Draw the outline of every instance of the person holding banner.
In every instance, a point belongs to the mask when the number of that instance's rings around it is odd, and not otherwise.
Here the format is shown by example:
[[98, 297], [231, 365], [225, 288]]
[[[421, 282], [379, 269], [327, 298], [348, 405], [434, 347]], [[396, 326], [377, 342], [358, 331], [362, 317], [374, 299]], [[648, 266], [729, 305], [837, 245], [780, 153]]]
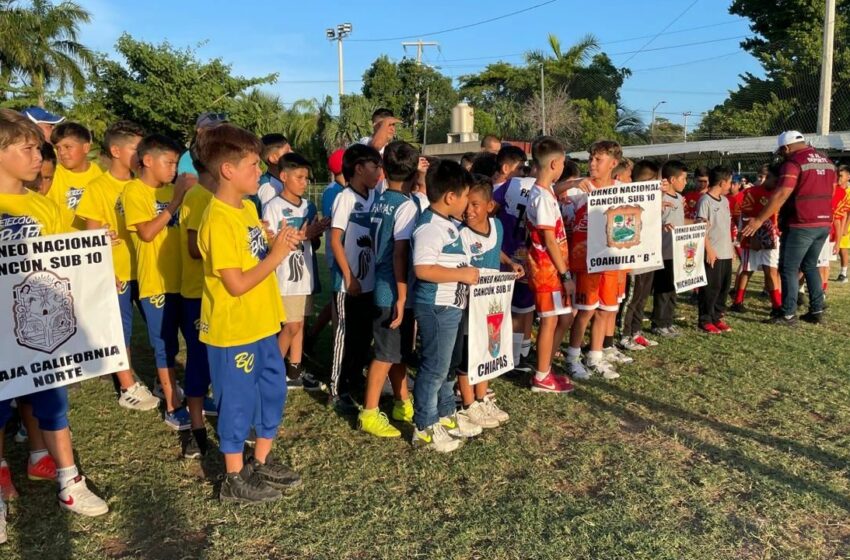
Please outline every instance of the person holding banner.
[[[0, 212], [4, 217], [0, 222], [0, 239], [11, 241], [66, 232], [60, 208], [49, 199], [26, 189], [24, 183], [35, 179], [40, 171], [42, 159], [40, 149], [43, 138], [38, 127], [19, 113], [6, 109], [0, 109]], [[86, 480], [79, 472], [74, 460], [74, 453], [67, 416], [68, 408], [67, 388], [49, 388], [23, 398], [30, 403], [49, 452], [56, 464], [56, 478], [58, 486], [58, 498], [61, 508], [87, 516], [97, 516], [109, 512], [108, 504], [87, 488]], [[11, 400], [0, 401], [0, 464], [2, 464], [4, 437], [3, 429], [11, 416]]]

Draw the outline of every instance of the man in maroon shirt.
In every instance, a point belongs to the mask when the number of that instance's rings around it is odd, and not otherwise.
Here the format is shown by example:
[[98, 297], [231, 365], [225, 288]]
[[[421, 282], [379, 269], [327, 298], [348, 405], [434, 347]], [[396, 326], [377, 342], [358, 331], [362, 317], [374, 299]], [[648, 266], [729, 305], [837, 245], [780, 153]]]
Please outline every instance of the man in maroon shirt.
[[809, 311], [800, 318], [806, 321], [819, 324], [823, 316], [824, 295], [817, 265], [818, 256], [828, 236], [832, 218], [831, 199], [837, 176], [834, 164], [826, 157], [807, 144], [802, 134], [796, 131], [787, 131], [778, 136], [779, 153], [786, 158], [780, 169], [779, 183], [768, 204], [757, 217], [751, 219], [742, 232], [743, 237], [752, 236], [767, 219], [778, 211], [781, 235], [779, 268], [782, 290], [782, 309], [767, 321], [776, 324], [796, 325], [797, 294], [799, 286], [798, 271], [805, 275], [810, 297]]

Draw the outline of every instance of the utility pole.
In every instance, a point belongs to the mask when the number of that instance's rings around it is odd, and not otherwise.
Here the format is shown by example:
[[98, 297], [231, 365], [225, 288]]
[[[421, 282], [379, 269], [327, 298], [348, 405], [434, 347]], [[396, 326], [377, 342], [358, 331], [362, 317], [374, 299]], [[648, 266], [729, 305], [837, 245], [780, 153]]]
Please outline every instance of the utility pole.
[[[425, 47], [435, 47], [439, 48], [439, 43], [435, 42], [423, 42], [420, 38], [418, 41], [412, 42], [403, 42], [401, 43], [406, 53], [408, 47], [417, 47], [417, 55], [416, 60], [417, 66], [421, 66], [422, 54]], [[420, 94], [417, 87], [414, 100], [413, 123], [413, 129], [416, 130], [418, 123], [418, 114]]]
[[650, 143], [654, 145], [654, 137], [656, 112], [657, 108], [661, 105], [667, 102], [662, 100], [657, 103], [653, 108], [651, 114], [652, 114], [651, 118], [650, 135]]
[[338, 48], [338, 86], [340, 109], [340, 113], [342, 109], [342, 96], [344, 95], [343, 60], [343, 39], [349, 36], [352, 31], [352, 23], [337, 24], [336, 29], [332, 28], [326, 28], [326, 36], [328, 40], [332, 41], [336, 40]]
[[687, 112], [683, 112], [684, 124], [684, 132], [683, 134], [684, 138], [684, 142], [687, 142], [687, 135], [688, 117], [692, 115], [692, 111], [685, 111]]
[[833, 58], [834, 51], [833, 44], [836, 0], [826, 0], [824, 20], [823, 49], [819, 99], [818, 108], [817, 135], [823, 135], [830, 134], [831, 98]]
[[429, 101], [430, 87], [426, 91], [425, 107], [424, 118], [424, 126], [422, 148], [422, 152], [424, 155], [424, 150], [427, 145], [428, 118], [429, 106]]
[[540, 69], [540, 77], [541, 99], [541, 108], [542, 130], [542, 134], [545, 135], [547, 134], [546, 120], [545, 99], [544, 65], [541, 62]]

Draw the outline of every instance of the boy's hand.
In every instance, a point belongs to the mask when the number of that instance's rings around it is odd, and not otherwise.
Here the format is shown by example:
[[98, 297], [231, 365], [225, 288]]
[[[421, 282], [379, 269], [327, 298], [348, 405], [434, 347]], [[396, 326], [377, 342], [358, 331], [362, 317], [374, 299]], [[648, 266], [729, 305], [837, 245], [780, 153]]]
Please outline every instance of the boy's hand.
[[193, 174], [183, 173], [178, 176], [175, 182], [174, 195], [173, 193], [172, 203], [178, 206], [181, 205], [186, 194], [196, 182], [197, 180]]
[[405, 301], [401, 299], [398, 299], [393, 309], [392, 319], [389, 326], [390, 329], [397, 329], [401, 325], [403, 318], [405, 303]]
[[357, 278], [352, 275], [346, 285], [346, 293], [347, 293], [353, 296], [357, 296], [361, 294], [362, 290], [361, 286]]
[[118, 236], [117, 231], [110, 228], [109, 224], [104, 224], [103, 228], [107, 230], [107, 235], [110, 239], [111, 245], [116, 246], [123, 242]]
[[382, 147], [389, 143], [395, 135], [395, 125], [403, 121], [394, 117], [385, 117], [376, 123], [373, 130], [372, 143]]
[[706, 250], [706, 260], [709, 265], [713, 268], [717, 258], [716, 252], [713, 248], [707, 247]]
[[516, 275], [516, 279], [520, 279], [524, 277], [525, 275], [525, 271], [522, 265], [521, 264], [512, 262], [511, 267], [513, 271]]
[[572, 300], [575, 294], [575, 284], [574, 280], [563, 281], [562, 284], [566, 294], [570, 301]]
[[319, 237], [327, 230], [330, 225], [331, 221], [329, 217], [320, 219], [316, 218], [311, 222], [310, 222], [305, 231], [305, 238], [311, 240]]
[[673, 232], [675, 228], [675, 226], [671, 223], [667, 223], [669, 224], [664, 224], [663, 229], [667, 232]]
[[589, 178], [584, 178], [574, 187], [579, 189], [585, 193], [589, 193], [596, 189], [595, 187]]
[[459, 269], [462, 275], [461, 283], [472, 285], [477, 284], [479, 280], [480, 272], [478, 268], [470, 266], [466, 266]]
[[418, 165], [417, 169], [418, 173], [424, 175], [427, 171], [430, 165], [428, 159], [424, 157], [419, 157]]
[[275, 234], [272, 229], [271, 230], [270, 223], [266, 220], [261, 220], [261, 223], [266, 236], [269, 240], [274, 239], [275, 235]]
[[282, 261], [284, 257], [296, 248], [297, 243], [294, 239], [298, 234], [296, 229], [289, 226], [284, 226], [272, 240], [272, 244], [270, 253], [273, 254], [275, 259]]

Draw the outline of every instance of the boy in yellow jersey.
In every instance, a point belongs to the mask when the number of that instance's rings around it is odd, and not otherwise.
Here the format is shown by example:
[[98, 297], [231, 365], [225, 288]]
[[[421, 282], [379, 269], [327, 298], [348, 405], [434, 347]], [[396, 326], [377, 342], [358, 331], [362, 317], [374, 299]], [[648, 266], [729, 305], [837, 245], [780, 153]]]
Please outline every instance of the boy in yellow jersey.
[[99, 166], [87, 160], [91, 145], [92, 137], [88, 129], [77, 123], [65, 122], [55, 127], [51, 135], [51, 141], [54, 146], [59, 163], [56, 168], [52, 184], [46, 195], [61, 208], [63, 223], [66, 227], [81, 230], [86, 229], [85, 221], [81, 219], [75, 219], [75, 213], [85, 188], [93, 180], [103, 173]]
[[[129, 357], [133, 324], [133, 304], [141, 309], [139, 301], [135, 256], [125, 218], [121, 198], [126, 186], [132, 178], [132, 169], [136, 167], [136, 149], [144, 134], [143, 129], [137, 124], [127, 121], [118, 121], [107, 129], [104, 139], [104, 148], [110, 158], [110, 169], [95, 179], [87, 186], [77, 209], [77, 217], [85, 221], [87, 230], [105, 228], [113, 232], [113, 264], [115, 273], [117, 294], [122, 320], [125, 344]], [[119, 406], [133, 410], [151, 410], [159, 406], [159, 399], [153, 396], [144, 384], [136, 381], [132, 370], [128, 368], [115, 374], [119, 392]]]
[[147, 326], [150, 343], [154, 350], [157, 373], [165, 406], [164, 422], [175, 430], [188, 430], [190, 426], [189, 414], [181, 404], [183, 399], [175, 380], [175, 358], [178, 351], [178, 331], [180, 307], [181, 269], [178, 210], [191, 183], [181, 177], [176, 186], [170, 183], [175, 174], [181, 147], [168, 137], [154, 134], [144, 138], [138, 145], [137, 156], [140, 167], [139, 177], [127, 183], [122, 197], [126, 226], [130, 233], [137, 261], [138, 271], [139, 295]]
[[[198, 158], [193, 145], [190, 149], [190, 156], [195, 169], [198, 173], [199, 184], [194, 185], [187, 193], [180, 209], [180, 241], [182, 268], [180, 293], [182, 298], [181, 313], [181, 331], [186, 342], [185, 390], [191, 422], [192, 435], [182, 440], [182, 453], [184, 458], [197, 459], [205, 455], [208, 445], [204, 416], [217, 416], [217, 411], [211, 399], [206, 398], [210, 384], [210, 374], [206, 347], [199, 339], [199, 330], [204, 278], [202, 258], [199, 250], [197, 233], [203, 216], [217, 188], [217, 182]], [[200, 129], [198, 135], [204, 135], [208, 129]]]
[[[44, 138], [37, 126], [19, 113], [6, 109], [0, 109], [0, 217], [0, 241], [10, 241], [60, 233], [67, 230], [62, 225], [60, 210], [55, 203], [25, 188], [24, 183], [35, 179], [41, 168], [42, 157], [39, 148]], [[108, 505], [88, 489], [74, 462], [73, 449], [67, 417], [68, 406], [67, 391], [64, 386], [38, 392], [19, 399], [29, 402], [43, 434], [47, 447], [57, 466], [58, 498], [62, 508], [87, 516], [102, 515], [108, 511]], [[11, 400], [0, 401], [0, 464], [5, 464], [2, 460], [5, 437], [2, 431], [11, 414]], [[6, 541], [5, 508], [0, 498], [0, 542]]]
[[[270, 244], [254, 205], [245, 198], [256, 193], [259, 185], [261, 143], [253, 134], [230, 124], [222, 124], [211, 129], [197, 139], [195, 146], [198, 158], [218, 182], [218, 188], [203, 217], [197, 235], [204, 268], [204, 282], [199, 340], [207, 345], [214, 395], [219, 414], [217, 429], [226, 470], [220, 493], [220, 500], [252, 503], [275, 500], [281, 497], [280, 488], [300, 484], [300, 478], [284, 466], [271, 462], [269, 454], [281, 421], [287, 393], [285, 367], [276, 339], [285, 316], [274, 269], [305, 239], [303, 232], [284, 225]], [[257, 434], [253, 457], [245, 464], [242, 457], [252, 423]]]

